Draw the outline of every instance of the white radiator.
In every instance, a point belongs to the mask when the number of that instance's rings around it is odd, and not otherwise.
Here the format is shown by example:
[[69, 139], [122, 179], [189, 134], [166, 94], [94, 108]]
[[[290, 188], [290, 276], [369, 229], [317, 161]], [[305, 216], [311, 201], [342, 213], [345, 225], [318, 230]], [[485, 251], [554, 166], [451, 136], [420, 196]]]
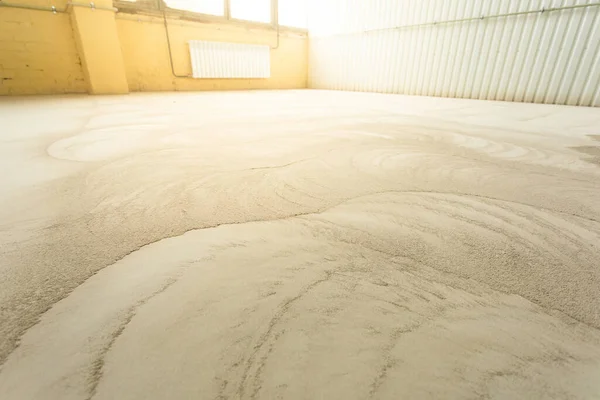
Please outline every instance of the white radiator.
[[193, 78], [270, 78], [270, 48], [266, 45], [255, 45], [219, 42], [198, 41], [194, 40], [189, 43], [193, 74]]

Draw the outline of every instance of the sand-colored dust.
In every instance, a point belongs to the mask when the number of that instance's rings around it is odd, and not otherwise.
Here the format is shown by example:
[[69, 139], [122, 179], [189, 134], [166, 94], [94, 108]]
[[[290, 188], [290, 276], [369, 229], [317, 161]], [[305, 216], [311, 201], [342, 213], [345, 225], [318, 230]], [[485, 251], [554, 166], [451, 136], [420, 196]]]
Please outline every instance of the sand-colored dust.
[[585, 154], [586, 154], [593, 156], [587, 159], [590, 162], [595, 163], [600, 165], [600, 146], [575, 146], [574, 149]]
[[0, 100], [0, 158], [2, 165], [0, 204], [0, 400], [53, 399], [525, 399], [600, 399], [600, 166], [589, 160], [600, 136], [600, 109], [302, 90], [301, 91], [161, 94], [97, 97], [4, 98]]

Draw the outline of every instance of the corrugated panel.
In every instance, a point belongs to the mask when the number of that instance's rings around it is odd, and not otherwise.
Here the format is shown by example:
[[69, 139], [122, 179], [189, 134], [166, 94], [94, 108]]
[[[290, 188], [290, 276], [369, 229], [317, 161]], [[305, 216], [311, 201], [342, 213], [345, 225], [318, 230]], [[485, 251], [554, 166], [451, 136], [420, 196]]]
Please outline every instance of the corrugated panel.
[[270, 50], [269, 46], [263, 45], [253, 45], [233, 43], [200, 41], [189, 41], [193, 75], [194, 78], [270, 78]]
[[[600, 106], [600, 8], [597, 2], [589, 0], [314, 0], [309, 9], [310, 53], [310, 87], [317, 88], [510, 101], [595, 106]], [[479, 19], [480, 16], [537, 11], [531, 14]], [[555, 11], [547, 9], [576, 5], [592, 5], [588, 7]], [[470, 21], [447, 23], [443, 21], [477, 18]]]

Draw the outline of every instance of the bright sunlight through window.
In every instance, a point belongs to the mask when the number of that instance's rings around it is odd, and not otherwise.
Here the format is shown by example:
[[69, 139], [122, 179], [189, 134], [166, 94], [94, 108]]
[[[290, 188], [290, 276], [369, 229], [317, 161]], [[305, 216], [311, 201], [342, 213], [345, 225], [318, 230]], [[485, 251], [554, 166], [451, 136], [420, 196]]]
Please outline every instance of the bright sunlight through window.
[[[231, 17], [235, 19], [266, 23], [271, 23], [271, 0], [230, 0], [230, 7]], [[307, 28], [307, 0], [279, 0], [278, 4], [279, 14], [279, 24], [285, 26], [301, 28]], [[220, 16], [224, 16], [225, 0], [165, 0], [165, 4], [171, 8], [199, 13]]]
[[231, 17], [235, 19], [239, 19], [258, 22], [271, 23], [271, 0], [231, 0], [230, 4], [231, 6]]
[[285, 26], [301, 28], [307, 28], [307, 0], [279, 0], [278, 9], [279, 7], [279, 24]]

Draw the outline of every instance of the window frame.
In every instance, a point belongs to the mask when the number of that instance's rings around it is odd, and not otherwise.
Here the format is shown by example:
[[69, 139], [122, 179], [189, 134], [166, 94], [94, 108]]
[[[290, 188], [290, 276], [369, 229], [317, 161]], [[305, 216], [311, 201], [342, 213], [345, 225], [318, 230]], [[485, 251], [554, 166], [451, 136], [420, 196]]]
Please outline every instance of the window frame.
[[[173, 8], [168, 7], [163, 0], [155, 0], [155, 7], [147, 4], [141, 5], [134, 2], [123, 0], [113, 0], [113, 6], [118, 8], [118, 12], [134, 14], [144, 14], [154, 16], [162, 16], [164, 11], [167, 17], [199, 22], [218, 22], [245, 27], [264, 28], [271, 30], [277, 30], [278, 26], [278, 0], [270, 0], [271, 4], [271, 20], [269, 23], [240, 19], [231, 17], [231, 4], [230, 0], [224, 0], [224, 15], [214, 15]], [[307, 34], [307, 29], [289, 26], [281, 25], [278, 28], [282, 31], [286, 31], [304, 34]]]

